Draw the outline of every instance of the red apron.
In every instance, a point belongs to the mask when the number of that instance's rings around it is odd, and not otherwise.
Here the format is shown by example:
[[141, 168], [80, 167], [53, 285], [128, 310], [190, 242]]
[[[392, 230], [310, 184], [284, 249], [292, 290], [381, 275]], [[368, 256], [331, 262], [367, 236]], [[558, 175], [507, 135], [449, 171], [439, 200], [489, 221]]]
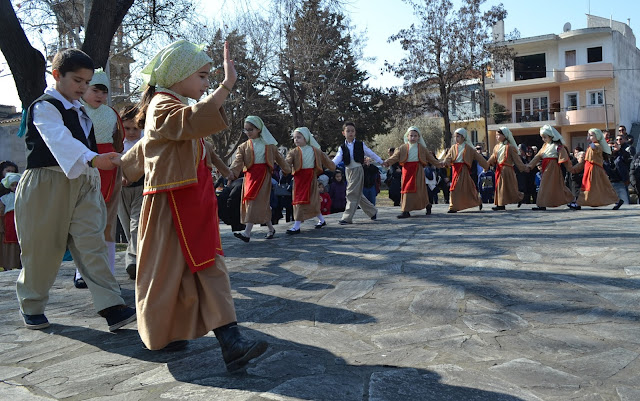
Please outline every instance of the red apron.
[[452, 170], [452, 178], [450, 187], [450, 191], [454, 191], [461, 174], [462, 174], [463, 168], [466, 164], [463, 162], [459, 162], [461, 163], [453, 163]]
[[[110, 200], [113, 193], [116, 182], [117, 172], [117, 168], [110, 170], [105, 170], [99, 169], [101, 184], [101, 193], [106, 203]], [[99, 154], [102, 154], [116, 151], [112, 143], [106, 143], [104, 144], [98, 144], [97, 146]]]
[[254, 200], [258, 195], [265, 179], [266, 179], [268, 174], [267, 163], [260, 163], [258, 164], [253, 164], [244, 174], [244, 194], [243, 201]]
[[303, 204], [310, 204], [310, 198], [311, 186], [315, 177], [313, 168], [304, 168], [295, 172], [294, 177], [293, 196], [292, 201], [292, 205]]
[[216, 255], [223, 255], [219, 230], [218, 212], [217, 201], [212, 179], [211, 171], [207, 166], [203, 158], [198, 165], [197, 174], [197, 184], [186, 187], [168, 191], [168, 198], [172, 212], [173, 221], [180, 243], [184, 258], [193, 273], [214, 265]]
[[3, 243], [18, 243], [17, 232], [16, 234], [14, 215], [14, 210], [5, 213], [4, 218], [4, 224], [5, 230]]
[[414, 162], [405, 162], [402, 167], [402, 178], [401, 182], [402, 184], [401, 193], [416, 193], [416, 172], [420, 162], [416, 161]]
[[558, 159], [556, 158], [544, 158], [542, 161], [542, 174], [543, 174], [547, 167], [549, 163], [553, 162], [551, 161], [556, 161], [556, 163]]
[[594, 165], [592, 162], [585, 160], [584, 172], [582, 181], [581, 190], [581, 191], [586, 192], [590, 191], [591, 183], [591, 178], [593, 171]]

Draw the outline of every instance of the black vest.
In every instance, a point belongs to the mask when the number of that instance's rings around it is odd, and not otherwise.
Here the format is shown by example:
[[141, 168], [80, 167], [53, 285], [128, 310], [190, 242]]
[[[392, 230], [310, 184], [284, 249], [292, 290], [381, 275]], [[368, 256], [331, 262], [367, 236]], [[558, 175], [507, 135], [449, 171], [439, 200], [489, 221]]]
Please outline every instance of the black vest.
[[81, 125], [78, 113], [73, 109], [66, 110], [62, 102], [49, 95], [44, 94], [33, 102], [29, 107], [27, 115], [27, 128], [25, 136], [27, 165], [26, 169], [45, 167], [57, 166], [59, 165], [37, 129], [33, 123], [33, 108], [36, 103], [40, 101], [47, 101], [56, 107], [62, 116], [64, 125], [69, 129], [73, 137], [83, 143], [89, 149], [97, 153], [97, 147], [93, 127], [91, 129], [89, 137], [86, 137]]
[[[354, 139], [354, 151], [353, 149], [354, 156], [354, 160], [362, 165], [364, 162], [364, 149], [363, 142]], [[346, 142], [341, 145], [343, 156], [343, 161], [346, 167], [350, 164], [351, 158], [349, 150], [347, 146]]]

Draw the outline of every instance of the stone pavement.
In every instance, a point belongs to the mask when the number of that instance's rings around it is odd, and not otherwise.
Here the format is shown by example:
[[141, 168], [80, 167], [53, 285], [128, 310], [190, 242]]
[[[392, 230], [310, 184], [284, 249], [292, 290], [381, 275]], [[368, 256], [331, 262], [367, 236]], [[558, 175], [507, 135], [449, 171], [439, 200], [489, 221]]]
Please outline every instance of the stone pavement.
[[[395, 218], [399, 208], [382, 207], [375, 222], [358, 211], [354, 225], [338, 226], [339, 215], [329, 216], [326, 228], [314, 230], [311, 222], [304, 223], [302, 235], [284, 236], [285, 223], [278, 225], [275, 240], [263, 240], [266, 228], [256, 227], [251, 243], [242, 243], [223, 225], [222, 236], [240, 323], [248, 336], [269, 341], [270, 349], [242, 374], [227, 375], [214, 334], [192, 341], [184, 352], [173, 353], [145, 351], [134, 326], [113, 334], [108, 332], [105, 321], [94, 312], [88, 291], [73, 288], [71, 263], [63, 263], [46, 311], [52, 327], [39, 332], [23, 329], [13, 289], [17, 271], [0, 273], [0, 400], [334, 400], [338, 401], [387, 400], [640, 400], [640, 262], [638, 258], [639, 206], [625, 206], [618, 212], [606, 208], [573, 212], [562, 208], [540, 213], [510, 205], [508, 212], [468, 211], [446, 215], [446, 205], [436, 205], [430, 218], [420, 214], [404, 221]], [[133, 304], [133, 286], [120, 263], [118, 278], [126, 301]]]

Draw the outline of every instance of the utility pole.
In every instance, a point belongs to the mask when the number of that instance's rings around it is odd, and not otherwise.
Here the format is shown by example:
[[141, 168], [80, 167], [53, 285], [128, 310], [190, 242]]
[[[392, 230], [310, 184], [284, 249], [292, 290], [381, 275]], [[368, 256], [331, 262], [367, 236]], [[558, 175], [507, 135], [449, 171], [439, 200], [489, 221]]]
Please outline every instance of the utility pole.
[[486, 151], [489, 152], [489, 136], [488, 129], [487, 112], [488, 114], [487, 105], [487, 96], [486, 89], [485, 80], [487, 73], [487, 64], [483, 65], [482, 78], [482, 108], [485, 131]]

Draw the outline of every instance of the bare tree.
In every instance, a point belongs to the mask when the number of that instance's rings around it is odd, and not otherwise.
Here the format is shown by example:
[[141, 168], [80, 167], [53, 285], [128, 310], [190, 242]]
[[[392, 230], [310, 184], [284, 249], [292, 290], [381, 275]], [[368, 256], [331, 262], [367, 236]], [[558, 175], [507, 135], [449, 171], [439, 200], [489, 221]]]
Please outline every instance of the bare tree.
[[385, 62], [388, 70], [405, 79], [405, 90], [415, 94], [416, 106], [425, 110], [436, 110], [444, 120], [444, 142], [447, 147], [451, 143], [449, 110], [450, 102], [454, 99], [456, 87], [464, 80], [480, 77], [490, 59], [498, 63], [494, 65], [494, 70], [499, 70], [502, 65], [499, 61], [508, 59], [512, 56], [507, 46], [496, 46], [489, 31], [496, 22], [505, 18], [507, 13], [502, 4], [492, 7], [484, 13], [479, 9], [487, 0], [463, 0], [459, 9], [454, 10], [452, 0], [403, 0], [412, 6], [418, 22], [390, 37], [389, 41], [398, 41], [409, 55], [396, 64]]

